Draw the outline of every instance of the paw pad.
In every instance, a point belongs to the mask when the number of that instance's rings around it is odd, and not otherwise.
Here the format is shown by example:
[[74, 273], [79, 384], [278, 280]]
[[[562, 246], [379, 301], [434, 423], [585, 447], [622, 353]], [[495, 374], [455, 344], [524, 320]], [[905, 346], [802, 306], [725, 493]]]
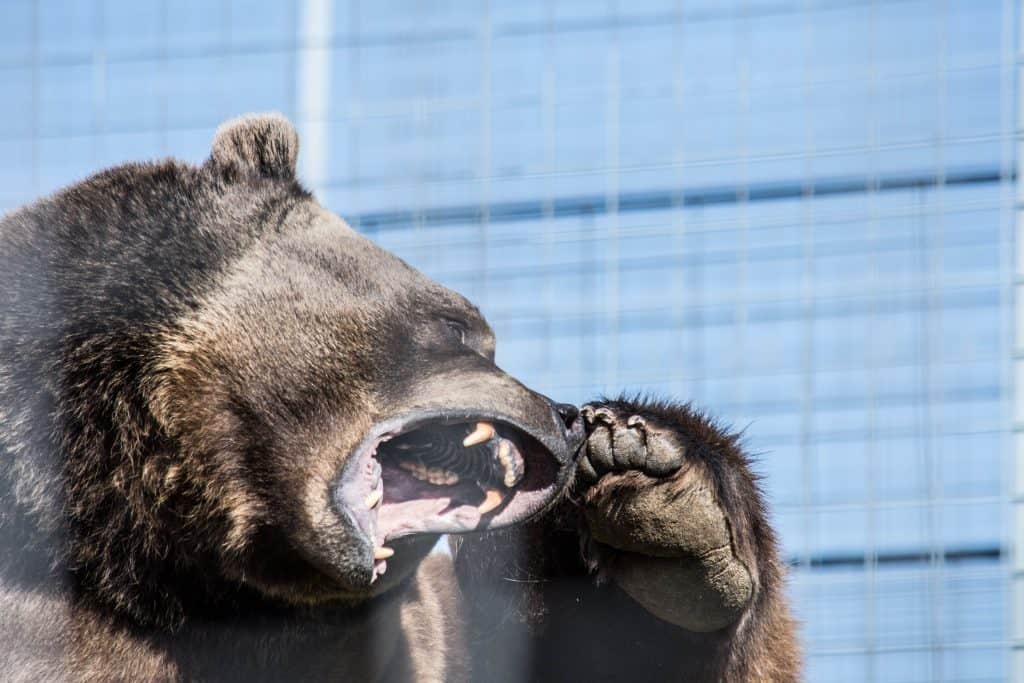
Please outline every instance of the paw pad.
[[637, 428], [642, 429], [646, 427], [646, 420], [639, 415], [633, 415], [629, 417], [626, 423], [628, 427], [633, 428]]
[[609, 409], [605, 407], [594, 408], [593, 406], [587, 405], [580, 411], [589, 427], [589, 425], [599, 424], [612, 425], [616, 422], [615, 414]]
[[609, 472], [641, 471], [652, 477], [664, 477], [678, 470], [682, 464], [685, 450], [675, 432], [669, 427], [660, 425], [651, 419], [637, 414], [619, 415], [614, 408], [606, 405], [586, 405], [581, 410], [588, 434], [587, 441], [579, 465], [579, 480], [586, 485], [592, 484]]

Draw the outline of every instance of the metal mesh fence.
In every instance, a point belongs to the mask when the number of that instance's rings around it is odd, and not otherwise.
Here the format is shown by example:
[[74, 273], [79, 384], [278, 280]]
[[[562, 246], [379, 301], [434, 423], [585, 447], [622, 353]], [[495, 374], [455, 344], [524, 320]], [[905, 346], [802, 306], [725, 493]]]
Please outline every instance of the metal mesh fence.
[[176, 2], [7, 0], [0, 10], [0, 208], [10, 208], [113, 162], [166, 155], [201, 160], [217, 123], [242, 111], [279, 110], [294, 118], [303, 136], [302, 177], [326, 204], [383, 245], [480, 304], [499, 335], [498, 363], [547, 394], [580, 403], [602, 392], [646, 392], [692, 400], [742, 429], [759, 463], [792, 569], [791, 594], [804, 626], [809, 681], [990, 681], [1012, 678], [1010, 474], [1013, 466], [1013, 329], [1017, 4], [1008, 0], [729, 0], [493, 3], [225, 0]]

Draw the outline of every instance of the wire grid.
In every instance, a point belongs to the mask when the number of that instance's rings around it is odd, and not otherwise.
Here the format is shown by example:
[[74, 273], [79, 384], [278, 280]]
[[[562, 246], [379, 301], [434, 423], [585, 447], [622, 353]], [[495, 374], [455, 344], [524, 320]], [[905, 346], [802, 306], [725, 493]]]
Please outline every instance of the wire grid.
[[172, 154], [201, 160], [217, 122], [244, 111], [275, 108], [293, 117], [303, 134], [302, 176], [326, 204], [376, 240], [480, 304], [498, 331], [500, 364], [547, 394], [581, 403], [599, 393], [646, 391], [695, 401], [741, 429], [758, 458], [792, 572], [791, 595], [804, 626], [809, 681], [986, 681], [1012, 678], [1009, 516], [1011, 441], [1017, 3], [895, 0], [435, 3], [320, 0], [128, 3], [112, 0], [72, 3], [14, 0], [5, 7], [0, 75], [12, 104], [0, 116], [0, 207], [9, 208], [116, 161]]

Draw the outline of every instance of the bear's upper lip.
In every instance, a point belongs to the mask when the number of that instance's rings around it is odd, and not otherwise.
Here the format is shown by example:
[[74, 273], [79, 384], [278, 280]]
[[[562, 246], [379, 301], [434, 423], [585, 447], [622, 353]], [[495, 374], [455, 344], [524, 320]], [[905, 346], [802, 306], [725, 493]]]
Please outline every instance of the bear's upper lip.
[[[532, 428], [508, 415], [462, 410], [433, 410], [411, 411], [385, 420], [374, 426], [347, 460], [333, 489], [336, 511], [361, 531], [367, 541], [367, 555], [372, 555], [375, 568], [374, 577], [383, 572], [391, 552], [386, 542], [411, 535], [455, 533], [493, 529], [525, 520], [545, 508], [559, 494], [571, 474], [574, 457], [583, 440], [583, 426], [578, 419], [561, 434]], [[476, 434], [466, 442], [477, 451], [482, 447], [473, 444], [490, 440], [491, 451], [506, 462], [510, 456], [521, 464], [517, 467], [505, 466], [503, 481], [502, 468], [497, 466], [497, 481], [492, 485], [479, 483], [480, 476], [464, 473], [461, 479], [452, 473], [439, 485], [429, 484], [423, 467], [398, 467], [406, 464], [387, 443], [419, 431], [433, 430], [457, 433], [456, 441], [462, 441], [462, 434]], [[461, 451], [462, 443], [448, 447], [453, 451]], [[485, 457], [467, 452], [464, 457]], [[455, 452], [449, 457], [463, 457], [462, 452]]]

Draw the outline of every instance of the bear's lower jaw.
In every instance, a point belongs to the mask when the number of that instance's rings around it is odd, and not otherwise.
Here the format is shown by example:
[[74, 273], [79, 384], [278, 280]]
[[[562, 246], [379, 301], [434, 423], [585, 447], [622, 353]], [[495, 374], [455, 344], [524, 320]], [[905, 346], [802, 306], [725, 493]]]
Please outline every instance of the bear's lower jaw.
[[556, 496], [569, 465], [562, 465], [545, 446], [509, 421], [495, 417], [477, 415], [413, 420], [383, 429], [355, 452], [345, 467], [335, 491], [335, 501], [340, 513], [352, 519], [373, 546], [374, 579], [386, 570], [386, 561], [393, 553], [387, 542], [421, 534], [459, 533], [497, 528], [524, 520], [544, 508]]
[[384, 459], [381, 468], [381, 482], [383, 494], [377, 514], [378, 534], [386, 541], [421, 533], [458, 533], [502, 526], [525, 518], [544, 505], [554, 487], [556, 478], [554, 461], [549, 458], [531, 456], [527, 461], [522, 479], [508, 488], [501, 483], [483, 485], [476, 481], [465, 479], [449, 484], [436, 484], [425, 481], [394, 462]]

